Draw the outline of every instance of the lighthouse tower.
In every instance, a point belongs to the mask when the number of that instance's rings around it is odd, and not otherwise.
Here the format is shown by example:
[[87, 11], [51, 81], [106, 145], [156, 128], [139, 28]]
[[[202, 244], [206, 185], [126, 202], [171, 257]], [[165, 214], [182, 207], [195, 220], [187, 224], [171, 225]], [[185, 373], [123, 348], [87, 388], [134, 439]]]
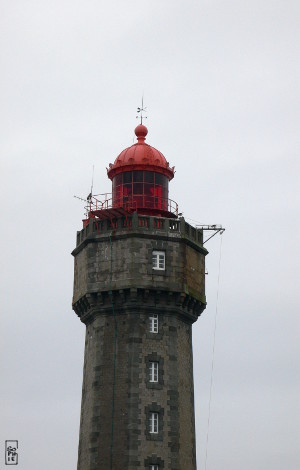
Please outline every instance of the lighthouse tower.
[[72, 253], [75, 259], [73, 309], [86, 326], [78, 463], [78, 470], [168, 470], [196, 470], [192, 340], [192, 326], [205, 308], [205, 256], [207, 252], [203, 245], [203, 231], [188, 224], [183, 217], [178, 217], [178, 205], [169, 198], [169, 183], [175, 174], [162, 153], [146, 143], [147, 128], [141, 124], [135, 128], [137, 143], [122, 151], [106, 172], [112, 183], [112, 195], [104, 198], [90, 196], [87, 217], [83, 222], [83, 228], [77, 234], [77, 245]]

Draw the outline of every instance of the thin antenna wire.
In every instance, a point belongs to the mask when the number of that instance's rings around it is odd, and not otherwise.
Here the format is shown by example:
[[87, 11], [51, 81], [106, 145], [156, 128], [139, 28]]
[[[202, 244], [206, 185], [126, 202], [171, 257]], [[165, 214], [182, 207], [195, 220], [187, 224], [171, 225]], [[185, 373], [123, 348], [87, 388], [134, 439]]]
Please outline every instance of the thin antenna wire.
[[208, 414], [207, 431], [206, 441], [205, 462], [205, 470], [206, 470], [207, 466], [208, 448], [209, 435], [210, 419], [211, 406], [212, 392], [213, 381], [214, 363], [215, 352], [216, 334], [217, 326], [218, 304], [219, 291], [220, 277], [221, 258], [222, 248], [222, 234], [220, 234], [221, 236], [220, 244], [219, 261], [218, 273], [217, 288], [216, 302], [215, 317], [214, 331], [213, 344], [212, 356], [211, 371], [210, 385], [209, 400]]
[[93, 193], [93, 189], [94, 175], [94, 163], [93, 165], [92, 179], [91, 186], [91, 196]]
[[197, 224], [198, 225], [206, 225], [200, 222], [195, 220], [188, 217], [185, 217], [186, 220], [192, 221], [192, 222]]

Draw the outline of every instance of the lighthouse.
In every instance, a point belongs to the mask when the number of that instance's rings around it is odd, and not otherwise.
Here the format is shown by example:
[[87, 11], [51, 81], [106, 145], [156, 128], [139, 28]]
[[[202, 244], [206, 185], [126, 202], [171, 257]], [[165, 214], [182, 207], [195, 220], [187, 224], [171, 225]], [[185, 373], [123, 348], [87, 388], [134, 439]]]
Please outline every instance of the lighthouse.
[[137, 142], [121, 152], [107, 170], [107, 175], [112, 183], [111, 195], [89, 197], [86, 217], [82, 229], [77, 232], [76, 246], [72, 253], [74, 257], [74, 276], [73, 309], [86, 328], [78, 459], [78, 470], [196, 470], [192, 334], [192, 326], [206, 307], [205, 288], [205, 258], [207, 251], [203, 246], [203, 230], [192, 226], [179, 216], [177, 204], [169, 198], [169, 185], [176, 172], [160, 151], [146, 143], [148, 129], [141, 123], [135, 129]]

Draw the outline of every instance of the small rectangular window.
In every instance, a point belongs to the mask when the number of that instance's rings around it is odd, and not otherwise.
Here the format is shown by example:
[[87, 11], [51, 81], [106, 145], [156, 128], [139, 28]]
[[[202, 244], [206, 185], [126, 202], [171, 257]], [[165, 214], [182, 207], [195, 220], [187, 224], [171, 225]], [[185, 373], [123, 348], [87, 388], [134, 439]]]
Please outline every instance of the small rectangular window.
[[159, 469], [158, 465], [150, 465], [149, 470], [159, 470]]
[[158, 362], [154, 361], [156, 362], [150, 362], [149, 367], [149, 378], [150, 382], [158, 382]]
[[157, 434], [158, 432], [158, 413], [152, 412], [150, 414], [150, 427], [149, 425], [150, 433], [153, 434]]
[[158, 333], [158, 316], [157, 314], [153, 314], [149, 316], [150, 322], [150, 333]]
[[165, 252], [163, 251], [153, 251], [152, 254], [152, 265], [153, 269], [158, 270], [165, 270]]

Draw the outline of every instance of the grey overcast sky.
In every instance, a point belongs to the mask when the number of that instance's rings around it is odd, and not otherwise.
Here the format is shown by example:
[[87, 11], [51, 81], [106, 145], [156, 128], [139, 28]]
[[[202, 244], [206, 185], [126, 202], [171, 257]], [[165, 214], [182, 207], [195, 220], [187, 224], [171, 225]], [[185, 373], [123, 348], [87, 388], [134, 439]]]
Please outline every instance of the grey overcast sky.
[[73, 263], [71, 254], [83, 214], [83, 205], [72, 195], [86, 196], [90, 190], [92, 169], [95, 164], [94, 189], [97, 193], [111, 192], [105, 169], [132, 140], [142, 93], [148, 110], [148, 143], [161, 150], [177, 171], [169, 192], [189, 222], [224, 225], [226, 232], [207, 243], [207, 309], [194, 327], [193, 336], [198, 470], [205, 469], [209, 390], [221, 242], [222, 246], [214, 370], [206, 470], [296, 470], [300, 469], [299, 286], [299, 153], [300, 93], [299, 80], [300, 0], [146, 0], [96, 0], [0, 0], [1, 117], [1, 419], [0, 468], [4, 468], [4, 440], [19, 439], [19, 470], [71, 470], [76, 469], [85, 327], [71, 310]]

